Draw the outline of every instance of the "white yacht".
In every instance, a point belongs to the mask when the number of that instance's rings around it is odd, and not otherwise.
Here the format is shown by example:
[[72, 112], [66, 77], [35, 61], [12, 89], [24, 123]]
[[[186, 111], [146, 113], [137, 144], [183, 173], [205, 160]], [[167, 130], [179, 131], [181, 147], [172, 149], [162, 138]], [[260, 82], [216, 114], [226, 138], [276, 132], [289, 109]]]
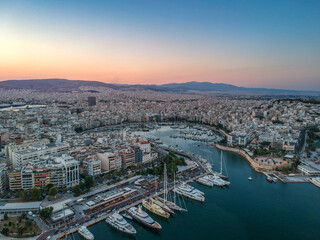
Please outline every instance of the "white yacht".
[[208, 178], [212, 180], [210, 181], [212, 181], [214, 185], [219, 186], [225, 186], [230, 185], [230, 182], [229, 182], [225, 180], [224, 180], [218, 176], [216, 175], [208, 175]]
[[206, 186], [213, 187], [214, 185], [213, 181], [210, 179], [208, 175], [207, 175], [205, 176], [204, 176], [200, 178], [197, 179], [197, 182]]
[[128, 234], [133, 235], [137, 233], [134, 227], [130, 224], [117, 212], [116, 212], [111, 215], [107, 217], [106, 222], [107, 223], [118, 230]]
[[183, 183], [179, 186], [174, 188], [173, 190], [174, 192], [186, 197], [190, 198], [191, 199], [199, 201], [204, 202], [205, 199], [204, 194], [204, 193], [185, 183]]
[[131, 207], [128, 211], [129, 214], [137, 221], [149, 227], [156, 229], [162, 229], [161, 225], [157, 222], [152, 219], [146, 212], [141, 209], [141, 206], [137, 207], [139, 208], [133, 207]]
[[83, 237], [88, 240], [94, 240], [94, 235], [88, 230], [86, 226], [82, 226], [78, 229], [78, 233]]

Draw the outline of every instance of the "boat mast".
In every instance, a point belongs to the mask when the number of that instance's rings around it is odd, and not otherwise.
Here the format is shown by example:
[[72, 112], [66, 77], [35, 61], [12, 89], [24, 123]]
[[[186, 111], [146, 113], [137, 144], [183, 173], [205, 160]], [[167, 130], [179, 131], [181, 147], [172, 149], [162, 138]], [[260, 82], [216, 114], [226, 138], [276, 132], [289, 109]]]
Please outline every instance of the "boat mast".
[[222, 149], [221, 151], [221, 157], [220, 170], [220, 174], [222, 174]]
[[[176, 195], [175, 191], [173, 191], [174, 197], [173, 195], [174, 201], [175, 206], [176, 204]], [[174, 174], [174, 188], [172, 189], [175, 189], [175, 171]]]
[[164, 203], [168, 202], [167, 201], [167, 176], [166, 163], [164, 163]]

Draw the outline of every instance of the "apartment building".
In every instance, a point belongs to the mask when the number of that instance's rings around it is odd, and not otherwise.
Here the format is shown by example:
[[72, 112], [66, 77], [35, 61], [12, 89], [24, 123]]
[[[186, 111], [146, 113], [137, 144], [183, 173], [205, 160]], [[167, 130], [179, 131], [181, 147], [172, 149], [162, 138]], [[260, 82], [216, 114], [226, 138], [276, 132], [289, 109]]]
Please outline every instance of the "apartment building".
[[101, 160], [101, 169], [104, 171], [111, 171], [118, 170], [122, 168], [122, 162], [121, 158], [118, 153], [109, 152], [105, 152], [103, 153], [97, 153], [97, 157]]
[[69, 144], [67, 143], [56, 143], [58, 144], [43, 145], [39, 144], [35, 145], [29, 145], [27, 149], [20, 151], [14, 151], [13, 156], [12, 163], [14, 167], [21, 167], [30, 162], [41, 157], [52, 155], [61, 154], [65, 152], [69, 149]]

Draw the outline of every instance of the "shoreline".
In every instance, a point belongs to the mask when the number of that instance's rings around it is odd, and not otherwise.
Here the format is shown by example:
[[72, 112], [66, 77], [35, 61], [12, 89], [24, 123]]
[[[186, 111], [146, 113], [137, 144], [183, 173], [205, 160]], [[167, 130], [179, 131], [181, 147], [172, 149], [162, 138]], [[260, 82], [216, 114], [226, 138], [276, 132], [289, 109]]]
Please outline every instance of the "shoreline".
[[256, 162], [243, 150], [231, 147], [227, 147], [220, 145], [216, 143], [212, 145], [216, 147], [216, 148], [222, 150], [236, 153], [245, 158], [250, 164], [252, 168], [256, 171], [260, 173], [264, 173], [266, 171], [271, 171], [275, 170], [275, 168], [274, 166], [270, 166], [262, 165]]

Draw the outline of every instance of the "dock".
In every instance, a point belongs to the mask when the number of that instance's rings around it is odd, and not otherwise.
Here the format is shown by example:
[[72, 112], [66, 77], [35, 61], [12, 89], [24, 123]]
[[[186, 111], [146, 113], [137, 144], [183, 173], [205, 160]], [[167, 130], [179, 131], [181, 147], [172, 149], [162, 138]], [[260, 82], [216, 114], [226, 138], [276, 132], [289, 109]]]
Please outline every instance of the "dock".
[[[119, 209], [117, 210], [120, 212], [126, 211], [126, 210], [130, 208], [138, 205], [142, 203], [143, 200], [147, 200], [161, 195], [164, 194], [164, 190], [162, 190], [162, 191], [138, 200], [131, 204], [126, 206]], [[82, 225], [86, 225], [84, 226], [89, 227], [100, 222], [105, 220], [111, 213], [112, 212], [103, 214], [97, 218], [97, 217]], [[206, 173], [199, 175], [192, 178], [184, 182], [189, 183], [195, 181], [195, 180], [208, 174], [209, 173]], [[70, 229], [67, 234], [68, 235], [75, 233], [78, 231], [78, 227], [74, 227]], [[52, 240], [53, 239], [62, 239], [65, 235], [65, 233], [62, 234], [57, 236], [53, 236]], [[169, 187], [168, 188], [168, 192], [173, 190], [173, 186]]]

